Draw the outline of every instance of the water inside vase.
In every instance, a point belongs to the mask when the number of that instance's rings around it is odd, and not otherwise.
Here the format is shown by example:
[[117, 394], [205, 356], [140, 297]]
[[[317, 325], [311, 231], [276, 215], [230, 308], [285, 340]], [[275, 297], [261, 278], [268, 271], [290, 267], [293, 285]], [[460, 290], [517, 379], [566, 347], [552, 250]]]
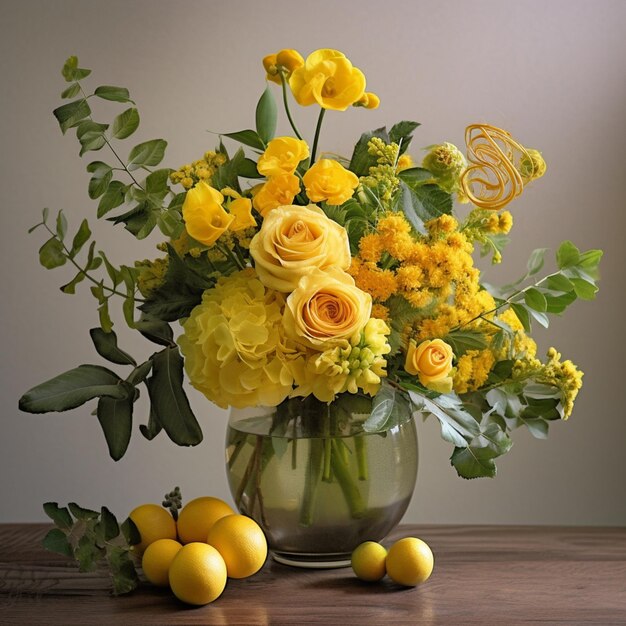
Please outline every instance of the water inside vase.
[[414, 420], [410, 419], [381, 433], [363, 433], [329, 437], [278, 436], [269, 433], [273, 423], [271, 415], [242, 419], [229, 425], [227, 436], [227, 464], [230, 487], [240, 511], [254, 518], [263, 528], [271, 548], [277, 553], [312, 558], [316, 555], [347, 555], [362, 541], [382, 539], [400, 520], [407, 508], [415, 486], [418, 458], [417, 443]]

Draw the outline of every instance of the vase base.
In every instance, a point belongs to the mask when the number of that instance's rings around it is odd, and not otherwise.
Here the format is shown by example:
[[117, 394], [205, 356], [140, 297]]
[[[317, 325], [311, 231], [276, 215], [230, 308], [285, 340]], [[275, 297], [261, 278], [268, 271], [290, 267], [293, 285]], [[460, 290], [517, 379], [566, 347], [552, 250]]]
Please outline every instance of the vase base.
[[277, 562], [284, 565], [295, 567], [313, 569], [328, 569], [349, 567], [351, 564], [351, 554], [297, 554], [272, 551], [272, 558]]

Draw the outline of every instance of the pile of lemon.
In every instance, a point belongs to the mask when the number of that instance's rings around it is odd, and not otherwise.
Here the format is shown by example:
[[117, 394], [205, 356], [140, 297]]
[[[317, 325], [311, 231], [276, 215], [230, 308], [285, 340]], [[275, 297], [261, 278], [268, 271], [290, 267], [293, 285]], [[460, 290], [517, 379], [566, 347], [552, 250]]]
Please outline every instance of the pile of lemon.
[[387, 574], [395, 583], [405, 586], [415, 586], [424, 582], [430, 577], [434, 566], [434, 557], [432, 551], [426, 542], [416, 537], [405, 537], [395, 542], [387, 551], [383, 545], [373, 541], [368, 541], [361, 544], [353, 551], [351, 561], [352, 568], [357, 577], [365, 581], [372, 582], [381, 580]]
[[142, 569], [147, 580], [156, 586], [169, 587], [178, 599], [191, 605], [205, 605], [217, 599], [224, 590], [228, 578], [245, 578], [254, 574], [262, 568], [267, 556], [267, 542], [262, 530], [255, 521], [248, 517], [238, 514], [225, 502], [217, 498], [207, 496], [194, 499], [184, 506], [176, 522], [168, 511], [155, 504], [145, 504], [136, 508], [130, 513], [130, 517], [137, 527], [141, 536], [141, 543], [135, 547], [138, 554], [142, 554]]

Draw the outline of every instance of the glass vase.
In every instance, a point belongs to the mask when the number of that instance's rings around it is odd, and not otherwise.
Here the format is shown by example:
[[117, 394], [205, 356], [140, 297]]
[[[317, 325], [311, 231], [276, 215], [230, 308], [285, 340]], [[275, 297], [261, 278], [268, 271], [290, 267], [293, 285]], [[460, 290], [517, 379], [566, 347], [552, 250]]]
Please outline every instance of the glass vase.
[[329, 405], [311, 397], [290, 399], [275, 407], [260, 407], [231, 410], [226, 443], [226, 464], [230, 489], [239, 511], [255, 519], [264, 531], [273, 557], [277, 562], [302, 567], [340, 567], [349, 565], [351, 551], [364, 540], [380, 541], [397, 525], [408, 507], [416, 482], [418, 459], [417, 435], [410, 401], [406, 395], [397, 392], [391, 412], [378, 429], [369, 417], [372, 411], [372, 398], [344, 393]]

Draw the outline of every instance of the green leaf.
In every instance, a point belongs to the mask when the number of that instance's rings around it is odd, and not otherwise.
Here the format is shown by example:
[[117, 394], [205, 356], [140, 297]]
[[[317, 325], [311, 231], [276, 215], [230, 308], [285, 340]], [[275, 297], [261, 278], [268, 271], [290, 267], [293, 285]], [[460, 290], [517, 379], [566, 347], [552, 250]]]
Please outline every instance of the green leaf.
[[79, 228], [76, 234], [73, 239], [72, 246], [70, 253], [70, 258], [74, 258], [82, 248], [85, 243], [90, 239], [92, 233], [91, 232], [87, 219], [83, 219]]
[[538, 289], [534, 288], [530, 288], [524, 292], [524, 299], [527, 306], [536, 311], [543, 312], [547, 311], [547, 303], [546, 298]]
[[540, 271], [544, 264], [544, 259], [547, 248], [534, 249], [530, 256], [527, 265], [527, 276], [529, 277], [534, 275]]
[[155, 412], [158, 420], [172, 441], [178, 445], [196, 445], [202, 441], [202, 431], [191, 409], [188, 399], [182, 386], [183, 380], [183, 360], [177, 346], [167, 348], [153, 355], [153, 373], [147, 382], [152, 408]]
[[397, 174], [398, 178], [405, 182], [410, 186], [426, 183], [428, 181], [432, 181], [433, 177], [432, 173], [428, 170], [420, 167], [411, 167], [413, 168], [408, 168], [401, 171]]
[[102, 357], [114, 363], [124, 365], [131, 365], [136, 366], [136, 361], [130, 355], [119, 348], [117, 344], [117, 337], [114, 331], [105, 332], [100, 328], [92, 328], [89, 332], [97, 352]]
[[544, 282], [546, 288], [554, 291], [569, 292], [573, 291], [574, 287], [568, 278], [559, 273], [549, 276]]
[[130, 517], [121, 524], [120, 528], [123, 535], [129, 545], [136, 545], [141, 543], [141, 536], [137, 527]]
[[73, 557], [74, 555], [72, 548], [65, 533], [58, 528], [54, 528], [47, 533], [42, 542], [43, 546], [46, 550], [60, 554], [69, 557]]
[[549, 328], [549, 319], [547, 315], [543, 312], [538, 311], [532, 308], [528, 308], [528, 312], [532, 318], [545, 328]]
[[109, 184], [107, 189], [100, 199], [97, 211], [97, 217], [101, 218], [112, 209], [117, 207], [124, 203], [125, 194], [128, 188], [128, 186], [119, 181], [113, 180]]
[[78, 67], [78, 60], [76, 56], [70, 56], [66, 61], [62, 69], [62, 74], [67, 82], [78, 81], [88, 76], [91, 72], [91, 70]]
[[97, 567], [97, 563], [103, 554], [103, 551], [95, 545], [93, 538], [85, 534], [80, 539], [75, 550], [74, 555], [78, 563], [80, 572], [93, 572]]
[[65, 134], [69, 128], [77, 125], [91, 114], [91, 110], [86, 100], [84, 99], [78, 99], [55, 109], [53, 113], [59, 124], [63, 134]]
[[421, 125], [417, 122], [404, 120], [395, 124], [392, 127], [389, 132], [389, 139], [390, 141], [398, 144], [400, 148], [399, 155], [405, 154], [413, 138], [412, 134], [415, 129]]
[[451, 394], [441, 395], [435, 398], [430, 398], [410, 390], [409, 394], [416, 410], [432, 414], [440, 421], [442, 438], [458, 447], [467, 446], [470, 441], [479, 434], [479, 427], [476, 421], [464, 407], [458, 396]]
[[388, 384], [383, 383], [372, 402], [371, 412], [369, 416], [363, 424], [363, 430], [366, 432], [381, 432], [386, 430], [385, 426], [393, 411], [396, 393], [395, 388]]
[[167, 168], [159, 169], [152, 172], [146, 177], [145, 186], [146, 191], [151, 194], [165, 192], [166, 194], [169, 190], [168, 183], [171, 169]]
[[560, 246], [556, 254], [556, 259], [559, 269], [563, 269], [577, 265], [580, 259], [580, 253], [577, 247], [570, 241], [564, 241]]
[[90, 520], [98, 518], [99, 514], [98, 512], [93, 510], [82, 507], [77, 504], [73, 502], [68, 503], [68, 507], [70, 511], [75, 518], [79, 520]]
[[80, 91], [80, 85], [77, 83], [73, 83], [61, 93], [61, 98], [66, 99], [70, 99], [76, 96]]
[[109, 86], [98, 86], [94, 92], [96, 96], [109, 101], [122, 102], [131, 102], [128, 89], [123, 87]]
[[59, 507], [57, 502], [46, 502], [43, 506], [44, 511], [49, 518], [61, 529], [71, 529], [73, 522], [69, 510], [65, 507]]
[[63, 241], [67, 232], [68, 223], [63, 213], [63, 211], [59, 211], [57, 216], [56, 225], [56, 233], [59, 240]]
[[62, 243], [54, 236], [45, 242], [39, 251], [39, 258], [41, 265], [47, 269], [53, 269], [61, 266], [65, 264], [67, 259], [64, 253], [64, 249]]
[[76, 286], [80, 283], [86, 278], [86, 275], [81, 269], [70, 282], [63, 285], [60, 289], [63, 293], [70, 294], [75, 294]]
[[598, 280], [599, 278], [599, 264], [603, 255], [603, 250], [590, 250], [581, 254], [579, 259], [578, 266], [582, 269], [593, 279]]
[[476, 331], [453, 331], [444, 338], [444, 341], [449, 344], [452, 348], [456, 357], [460, 357], [470, 350], [483, 350], [487, 345], [487, 341], [485, 336], [483, 333]]
[[80, 365], [29, 390], [19, 399], [19, 406], [20, 410], [31, 413], [42, 413], [54, 411], [60, 412], [75, 408], [94, 398], [103, 396], [115, 398], [123, 398], [126, 394], [126, 390], [119, 384], [121, 380], [117, 375], [106, 368], [94, 365]]
[[92, 199], [96, 199], [105, 193], [107, 190], [111, 181], [113, 173], [111, 166], [101, 161], [96, 161], [90, 163], [87, 167], [87, 171], [93, 174], [89, 182], [88, 191], [89, 197]]
[[231, 159], [219, 167], [212, 177], [212, 184], [215, 188], [220, 189], [227, 187], [237, 190], [240, 190], [238, 179], [239, 172], [241, 165], [245, 159], [244, 151], [240, 148]]
[[368, 143], [374, 137], [378, 137], [389, 143], [389, 136], [385, 127], [382, 127], [369, 132], [363, 133], [355, 146], [348, 169], [358, 176], [365, 176], [369, 175], [369, 169], [377, 164], [376, 158], [368, 153]]
[[526, 332], [531, 332], [531, 325], [529, 311], [523, 304], [518, 303], [514, 303], [510, 305], [514, 311], [522, 324]]
[[161, 431], [162, 427], [157, 418], [154, 409], [151, 407], [148, 424], [146, 425], [140, 425], [139, 428], [142, 435], [149, 441], [155, 438]]
[[112, 573], [113, 591], [114, 595], [120, 595], [128, 593], [134, 590], [139, 584], [139, 579], [132, 560], [128, 553], [128, 551], [120, 547], [111, 548], [107, 553], [107, 560]]
[[259, 179], [264, 177], [257, 171], [257, 163], [251, 159], [245, 157], [241, 162], [238, 169], [237, 173], [241, 178]]
[[150, 319], [142, 316], [142, 319], [136, 322], [136, 328], [144, 337], [157, 344], [165, 346], [170, 346], [174, 345], [173, 332], [170, 325], [166, 322], [159, 319]]
[[571, 278], [570, 280], [574, 287], [574, 291], [578, 297], [584, 300], [591, 300], [595, 299], [598, 288], [596, 285], [580, 278]]
[[164, 139], [154, 139], [137, 145], [130, 152], [127, 165], [130, 172], [141, 167], [152, 166], [158, 165], [163, 159], [167, 143]]
[[111, 458], [116, 462], [123, 457], [128, 447], [131, 436], [132, 428], [132, 418], [134, 399], [134, 389], [131, 385], [127, 385], [127, 390], [128, 396], [120, 399], [116, 399], [103, 397], [99, 399], [97, 407], [97, 417], [103, 431]]
[[78, 125], [77, 130], [77, 137], [81, 145], [81, 149], [79, 155], [81, 156], [88, 151], [96, 151], [101, 149], [106, 143], [106, 139], [104, 133], [108, 127], [108, 124], [102, 124], [89, 120], [85, 120]]
[[231, 133], [226, 133], [223, 135], [245, 145], [259, 150], [264, 151], [266, 147], [264, 142], [254, 130], [249, 129]]
[[111, 132], [113, 137], [117, 139], [125, 139], [135, 132], [138, 127], [140, 122], [140, 118], [138, 110], [132, 106], [118, 115], [114, 119]]
[[109, 541], [120, 535], [120, 528], [116, 518], [109, 510], [108, 507], [101, 507], [100, 519], [100, 523], [103, 529], [104, 537], [105, 541]]
[[152, 368], [152, 360], [148, 360], [143, 363], [135, 368], [127, 378], [126, 381], [131, 385], [135, 386], [145, 381], [150, 372]]
[[451, 458], [451, 462], [460, 476], [469, 479], [481, 477], [493, 477], [496, 473], [496, 468], [493, 459], [508, 452], [512, 444], [511, 440], [496, 423], [488, 423], [485, 428], [468, 446], [455, 449]]
[[273, 138], [275, 134], [277, 122], [277, 108], [275, 100], [271, 90], [268, 85], [263, 93], [257, 105], [256, 112], [256, 131], [261, 140], [265, 143], [269, 142]]
[[98, 308], [99, 320], [101, 326], [104, 332], [112, 332], [113, 323], [110, 316], [108, 304], [108, 299], [104, 299]]

